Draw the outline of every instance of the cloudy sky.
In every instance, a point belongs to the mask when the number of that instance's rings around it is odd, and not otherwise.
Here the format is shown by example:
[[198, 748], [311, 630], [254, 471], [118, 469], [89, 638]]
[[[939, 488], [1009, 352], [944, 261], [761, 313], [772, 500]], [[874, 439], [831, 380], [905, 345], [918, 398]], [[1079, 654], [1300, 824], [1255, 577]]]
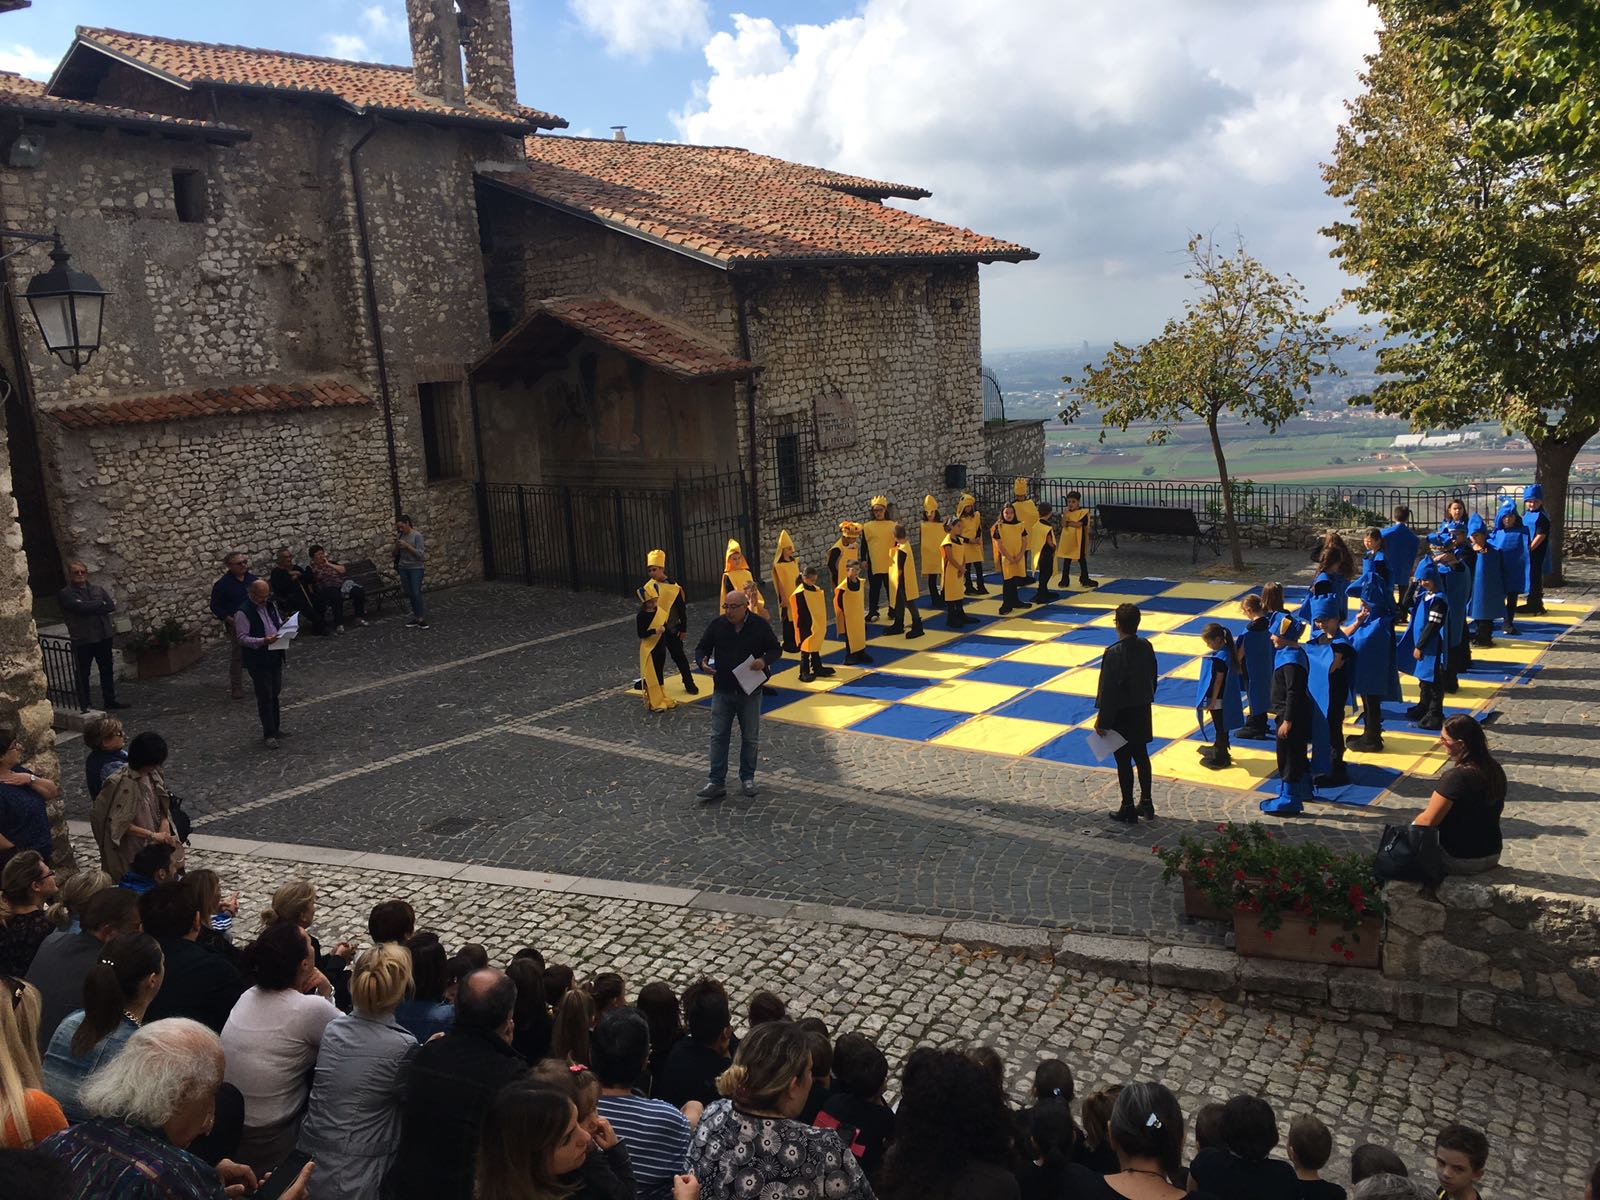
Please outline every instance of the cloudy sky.
[[[627, 124], [629, 137], [736, 145], [860, 174], [914, 183], [934, 192], [912, 210], [1027, 244], [1043, 255], [1037, 263], [987, 266], [983, 273], [985, 345], [998, 350], [1138, 338], [1155, 331], [1185, 298], [1180, 251], [1190, 231], [1238, 232], [1267, 264], [1298, 276], [1318, 303], [1335, 300], [1342, 280], [1318, 231], [1338, 210], [1322, 193], [1319, 170], [1374, 36], [1375, 16], [1361, 0], [735, 0], [513, 0], [520, 99], [566, 117], [575, 132], [607, 135], [610, 125]], [[32, 9], [0, 17], [0, 68], [45, 77], [69, 44], [76, 24], [392, 62], [409, 61], [402, 0], [283, 0], [247, 4], [197, 0], [37, 0]]]

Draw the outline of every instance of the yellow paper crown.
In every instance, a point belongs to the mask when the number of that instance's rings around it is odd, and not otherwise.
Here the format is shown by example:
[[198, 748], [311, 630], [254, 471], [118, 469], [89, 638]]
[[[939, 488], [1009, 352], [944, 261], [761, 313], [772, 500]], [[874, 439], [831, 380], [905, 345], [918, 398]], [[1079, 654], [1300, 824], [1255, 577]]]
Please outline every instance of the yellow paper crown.
[[777, 541], [777, 551], [780, 556], [786, 552], [793, 553], [794, 546], [788, 531], [785, 529], [780, 531]]
[[925, 496], [923, 503], [923, 510], [926, 516], [930, 517], [938, 511], [938, 503], [936, 499], [931, 493]]
[[1028, 492], [1028, 480], [1024, 477], [1016, 477], [1013, 484], [1014, 497], [1021, 498], [1026, 496]]
[[647, 555], [647, 566], [665, 568], [667, 559], [666, 552], [660, 549], [651, 549]]
[[858, 536], [861, 532], [862, 527], [859, 523], [849, 520], [841, 520], [839, 524], [840, 531], [843, 536], [852, 537]]
[[880, 495], [876, 495], [871, 498], [870, 505], [871, 508], [882, 507], [887, 508], [889, 503], [887, 497]]

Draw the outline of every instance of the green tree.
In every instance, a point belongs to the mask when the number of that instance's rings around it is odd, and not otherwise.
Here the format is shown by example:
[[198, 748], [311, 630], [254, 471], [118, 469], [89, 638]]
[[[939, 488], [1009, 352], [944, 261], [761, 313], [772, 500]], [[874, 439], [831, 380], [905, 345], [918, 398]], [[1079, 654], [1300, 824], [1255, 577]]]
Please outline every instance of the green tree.
[[[1345, 294], [1365, 312], [1384, 314], [1392, 339], [1378, 350], [1379, 385], [1355, 401], [1409, 419], [1413, 427], [1456, 426], [1490, 418], [1527, 437], [1535, 450], [1535, 477], [1545, 488], [1555, 582], [1559, 580], [1568, 478], [1577, 453], [1600, 429], [1600, 342], [1600, 279], [1595, 256], [1600, 217], [1591, 129], [1558, 137], [1549, 109], [1557, 98], [1525, 72], [1543, 60], [1552, 72], [1577, 70], [1586, 50], [1513, 33], [1498, 18], [1517, 9], [1549, 13], [1574, 6], [1506, 0], [1377, 0], [1385, 29], [1363, 77], [1366, 90], [1351, 106], [1325, 174], [1330, 194], [1344, 199], [1350, 218], [1330, 226], [1335, 256], [1360, 283]], [[1520, 80], [1521, 98], [1499, 86], [1507, 71]], [[1540, 25], [1551, 37], [1566, 26]]]
[[1137, 347], [1116, 343], [1098, 365], [1086, 365], [1080, 375], [1063, 377], [1069, 390], [1060, 415], [1069, 424], [1088, 407], [1101, 411], [1103, 442], [1107, 426], [1126, 430], [1132, 422], [1152, 422], [1147, 442], [1165, 444], [1174, 426], [1191, 419], [1203, 422], [1208, 430], [1223, 500], [1223, 518], [1235, 570], [1245, 569], [1235, 510], [1234, 493], [1219, 427], [1224, 414], [1274, 430], [1304, 409], [1314, 378], [1343, 373], [1329, 356], [1359, 339], [1333, 332], [1328, 326], [1329, 309], [1311, 310], [1306, 306], [1303, 289], [1292, 277], [1273, 275], [1238, 242], [1232, 254], [1221, 253], [1209, 237], [1195, 236], [1188, 242], [1189, 278], [1195, 291], [1181, 318], [1170, 318], [1161, 334]]

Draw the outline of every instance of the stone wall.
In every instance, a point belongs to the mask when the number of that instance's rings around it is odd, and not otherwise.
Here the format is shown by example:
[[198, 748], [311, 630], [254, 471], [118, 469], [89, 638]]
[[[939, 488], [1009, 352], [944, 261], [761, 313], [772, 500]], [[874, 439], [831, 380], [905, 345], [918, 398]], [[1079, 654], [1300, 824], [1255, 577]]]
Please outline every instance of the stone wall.
[[946, 512], [953, 512], [956, 496], [942, 487], [946, 464], [966, 464], [973, 471], [985, 461], [981, 414], [978, 272], [974, 265], [948, 267], [852, 268], [786, 271], [747, 286], [752, 359], [762, 367], [757, 386], [757, 434], [764, 438], [787, 417], [808, 421], [818, 398], [827, 397], [853, 414], [854, 444], [815, 453], [815, 507], [801, 511], [773, 511], [773, 483], [763, 479], [762, 560], [769, 562], [779, 527], [789, 528], [802, 560], [820, 561], [836, 537], [841, 518], [867, 519], [871, 496], [882, 492], [891, 500], [891, 515], [913, 523], [920, 519], [923, 495], [934, 493]]
[[[24, 760], [37, 774], [59, 781], [60, 771], [55, 747], [52, 706], [46, 698], [46, 682], [27, 580], [28, 576], [13, 496], [9, 453], [0, 439], [0, 534], [5, 539], [0, 549], [0, 724], [12, 731], [24, 742]], [[64, 802], [59, 799], [47, 806], [53, 833], [55, 866], [70, 869], [74, 861], [66, 830]]]
[[1043, 420], [1002, 420], [987, 422], [984, 426], [985, 466], [982, 473], [1003, 476], [1025, 476], [1036, 479], [1043, 474], [1045, 437]]
[[1434, 1009], [1474, 1040], [1509, 1039], [1538, 1045], [1542, 1054], [1560, 1059], [1578, 1057], [1600, 1067], [1600, 907], [1590, 900], [1482, 878], [1453, 877], [1444, 882], [1433, 899], [1415, 884], [1390, 884], [1385, 892], [1391, 908], [1385, 938], [1383, 979], [1392, 985], [1426, 985], [1433, 993]]
[[[364, 286], [349, 166], [349, 150], [370, 126], [332, 106], [234, 92], [202, 99], [128, 68], [112, 66], [100, 87], [100, 101], [214, 119], [252, 130], [252, 140], [232, 147], [51, 126], [41, 166], [0, 169], [0, 217], [16, 228], [60, 227], [76, 262], [110, 288], [102, 349], [81, 374], [68, 372], [33, 337], [24, 347], [35, 384], [42, 461], [61, 555], [83, 558], [120, 597], [136, 626], [204, 613], [206, 580], [230, 545], [259, 556], [275, 545], [323, 541], [344, 555], [386, 563], [392, 505], [388, 448], [381, 406], [342, 413], [158, 424], [88, 432], [67, 430], [47, 414], [71, 402], [248, 383], [347, 378], [379, 402], [382, 396]], [[488, 320], [473, 199], [473, 163], [514, 152], [515, 143], [494, 134], [385, 122], [360, 153], [393, 419], [400, 502], [430, 539], [430, 585], [481, 574], [464, 386], [460, 408], [464, 476], [430, 483], [425, 476], [416, 383], [454, 377], [488, 345]], [[203, 220], [179, 220], [173, 171], [196, 171], [205, 180]]]

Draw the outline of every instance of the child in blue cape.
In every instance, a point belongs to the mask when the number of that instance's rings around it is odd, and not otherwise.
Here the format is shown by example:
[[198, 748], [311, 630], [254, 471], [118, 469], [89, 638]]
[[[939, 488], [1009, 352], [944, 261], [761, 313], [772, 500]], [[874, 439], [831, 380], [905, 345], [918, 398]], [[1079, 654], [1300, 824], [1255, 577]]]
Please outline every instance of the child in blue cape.
[[1196, 701], [1202, 733], [1207, 715], [1213, 724], [1214, 744], [1200, 751], [1201, 758], [1209, 769], [1219, 770], [1232, 765], [1229, 731], [1244, 719], [1241, 695], [1242, 680], [1237, 667], [1236, 649], [1232, 635], [1220, 624], [1213, 622], [1204, 627], [1200, 635], [1210, 652], [1201, 662]]
[[1247, 621], [1235, 638], [1235, 658], [1237, 669], [1247, 693], [1249, 717], [1233, 734], [1237, 738], [1255, 740], [1268, 737], [1267, 715], [1270, 700], [1273, 650], [1268, 627], [1268, 618], [1261, 596], [1252, 593], [1242, 598], [1240, 608]]
[[1344, 597], [1325, 596], [1314, 599], [1311, 608], [1313, 623], [1318, 632], [1306, 648], [1308, 660], [1308, 686], [1316, 713], [1313, 720], [1324, 724], [1329, 754], [1328, 772], [1314, 778], [1316, 787], [1341, 787], [1349, 782], [1344, 759], [1346, 749], [1343, 726], [1349, 700], [1352, 669], [1356, 655], [1341, 626], [1341, 613]]
[[1492, 635], [1495, 623], [1503, 615], [1505, 604], [1504, 581], [1499, 551], [1491, 544], [1489, 530], [1481, 515], [1474, 513], [1469, 525], [1469, 533], [1475, 554], [1472, 590], [1467, 615], [1473, 623], [1472, 645], [1482, 648], [1489, 648], [1495, 645]]
[[1489, 541], [1500, 553], [1503, 585], [1505, 594], [1503, 631], [1509, 635], [1516, 635], [1515, 618], [1519, 597], [1530, 590], [1530, 539], [1514, 501], [1508, 498], [1500, 506], [1496, 515], [1496, 529]]
[[1407, 710], [1407, 716], [1420, 728], [1438, 731], [1443, 725], [1443, 682], [1448, 624], [1448, 602], [1442, 591], [1442, 576], [1438, 566], [1426, 559], [1419, 571], [1419, 588], [1407, 631], [1401, 641], [1398, 652], [1401, 670], [1417, 678], [1420, 696], [1418, 704]]
[[1524, 491], [1525, 524], [1530, 537], [1530, 565], [1527, 601], [1523, 608], [1524, 614], [1538, 616], [1547, 615], [1543, 600], [1543, 578], [1547, 557], [1551, 522], [1543, 507], [1544, 492], [1541, 484], [1527, 485]]
[[1396, 505], [1392, 511], [1393, 523], [1380, 531], [1384, 556], [1390, 567], [1393, 586], [1398, 589], [1395, 594], [1397, 598], [1402, 597], [1418, 554], [1420, 541], [1416, 533], [1410, 528], [1411, 509], [1404, 505]]
[[1303, 811], [1303, 803], [1314, 796], [1308, 772], [1308, 762], [1314, 710], [1308, 687], [1308, 660], [1305, 650], [1298, 644], [1304, 628], [1289, 614], [1279, 613], [1268, 624], [1275, 652], [1270, 705], [1277, 720], [1276, 739], [1279, 793], [1262, 801], [1259, 806], [1262, 812], [1271, 815], [1297, 815]]

